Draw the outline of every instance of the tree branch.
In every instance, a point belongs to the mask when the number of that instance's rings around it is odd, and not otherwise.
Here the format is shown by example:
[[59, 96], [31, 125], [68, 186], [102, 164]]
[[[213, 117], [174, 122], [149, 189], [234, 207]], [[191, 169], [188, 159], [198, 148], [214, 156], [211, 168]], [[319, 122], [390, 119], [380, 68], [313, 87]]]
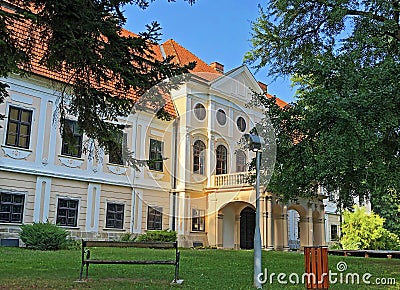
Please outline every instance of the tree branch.
[[371, 12], [362, 11], [358, 10], [351, 9], [347, 9], [347, 13], [345, 14], [352, 16], [361, 16], [368, 17], [375, 20], [382, 22], [386, 21], [389, 19], [383, 16], [378, 15]]

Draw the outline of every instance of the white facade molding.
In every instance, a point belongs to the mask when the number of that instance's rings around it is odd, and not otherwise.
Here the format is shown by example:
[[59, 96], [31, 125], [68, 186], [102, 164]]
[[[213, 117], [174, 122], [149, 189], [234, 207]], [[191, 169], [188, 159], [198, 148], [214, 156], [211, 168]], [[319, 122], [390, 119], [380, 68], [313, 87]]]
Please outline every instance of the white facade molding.
[[98, 232], [99, 228], [100, 205], [101, 189], [101, 184], [89, 183], [88, 187], [87, 196], [87, 201], [86, 224], [86, 231], [91, 232]]
[[72, 168], [78, 168], [84, 163], [84, 159], [78, 158], [59, 156], [61, 155], [58, 156], [61, 163], [66, 166]]
[[165, 174], [152, 171], [147, 171], [148, 176], [153, 179], [156, 180], [161, 180], [164, 176]]
[[11, 95], [11, 99], [16, 102], [23, 103], [28, 105], [32, 105], [33, 103], [33, 99], [31, 97], [23, 96], [22, 94], [18, 93], [12, 93]]
[[20, 148], [5, 146], [7, 145], [2, 145], [1, 147], [6, 155], [14, 159], [25, 159], [31, 155], [32, 154], [32, 150]]
[[49, 215], [50, 202], [51, 186], [52, 178], [38, 176], [36, 182], [35, 198], [34, 207], [34, 211], [33, 222], [47, 222]]
[[113, 164], [107, 164], [107, 168], [110, 169], [108, 170], [114, 174], [119, 175], [125, 174], [127, 171], [127, 167], [123, 166], [121, 166]]

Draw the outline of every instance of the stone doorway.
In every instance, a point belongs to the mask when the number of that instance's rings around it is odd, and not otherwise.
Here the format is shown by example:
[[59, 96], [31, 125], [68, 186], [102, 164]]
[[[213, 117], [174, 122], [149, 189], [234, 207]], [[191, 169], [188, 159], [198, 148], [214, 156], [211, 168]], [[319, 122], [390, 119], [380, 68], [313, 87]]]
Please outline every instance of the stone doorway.
[[240, 216], [240, 248], [243, 249], [253, 249], [254, 247], [254, 242], [255, 220], [255, 210], [250, 207], [246, 207], [241, 211]]

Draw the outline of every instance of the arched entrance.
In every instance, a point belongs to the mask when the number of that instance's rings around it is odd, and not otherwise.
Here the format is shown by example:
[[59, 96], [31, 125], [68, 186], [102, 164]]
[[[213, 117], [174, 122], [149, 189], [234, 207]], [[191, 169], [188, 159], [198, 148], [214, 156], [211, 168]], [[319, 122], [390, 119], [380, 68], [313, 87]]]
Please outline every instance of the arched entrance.
[[305, 246], [312, 245], [308, 243], [309, 236], [309, 232], [307, 215], [306, 210], [304, 206], [300, 204], [295, 203], [288, 206], [288, 214], [290, 214], [288, 217], [288, 235], [289, 239], [288, 240], [289, 244], [288, 245], [289, 249], [294, 250], [298, 250]]
[[241, 211], [240, 216], [240, 248], [243, 249], [253, 249], [254, 247], [254, 242], [255, 220], [255, 210], [250, 207], [246, 207]]

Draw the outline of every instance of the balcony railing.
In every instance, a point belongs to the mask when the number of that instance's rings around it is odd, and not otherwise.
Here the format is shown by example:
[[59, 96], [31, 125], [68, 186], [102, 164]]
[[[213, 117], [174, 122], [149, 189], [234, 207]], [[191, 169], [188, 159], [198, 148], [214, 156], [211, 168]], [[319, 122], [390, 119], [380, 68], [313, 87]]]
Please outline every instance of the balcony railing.
[[211, 178], [211, 187], [232, 187], [248, 185], [248, 177], [250, 173], [248, 172], [240, 172], [238, 173], [226, 174], [216, 175], [212, 175]]

